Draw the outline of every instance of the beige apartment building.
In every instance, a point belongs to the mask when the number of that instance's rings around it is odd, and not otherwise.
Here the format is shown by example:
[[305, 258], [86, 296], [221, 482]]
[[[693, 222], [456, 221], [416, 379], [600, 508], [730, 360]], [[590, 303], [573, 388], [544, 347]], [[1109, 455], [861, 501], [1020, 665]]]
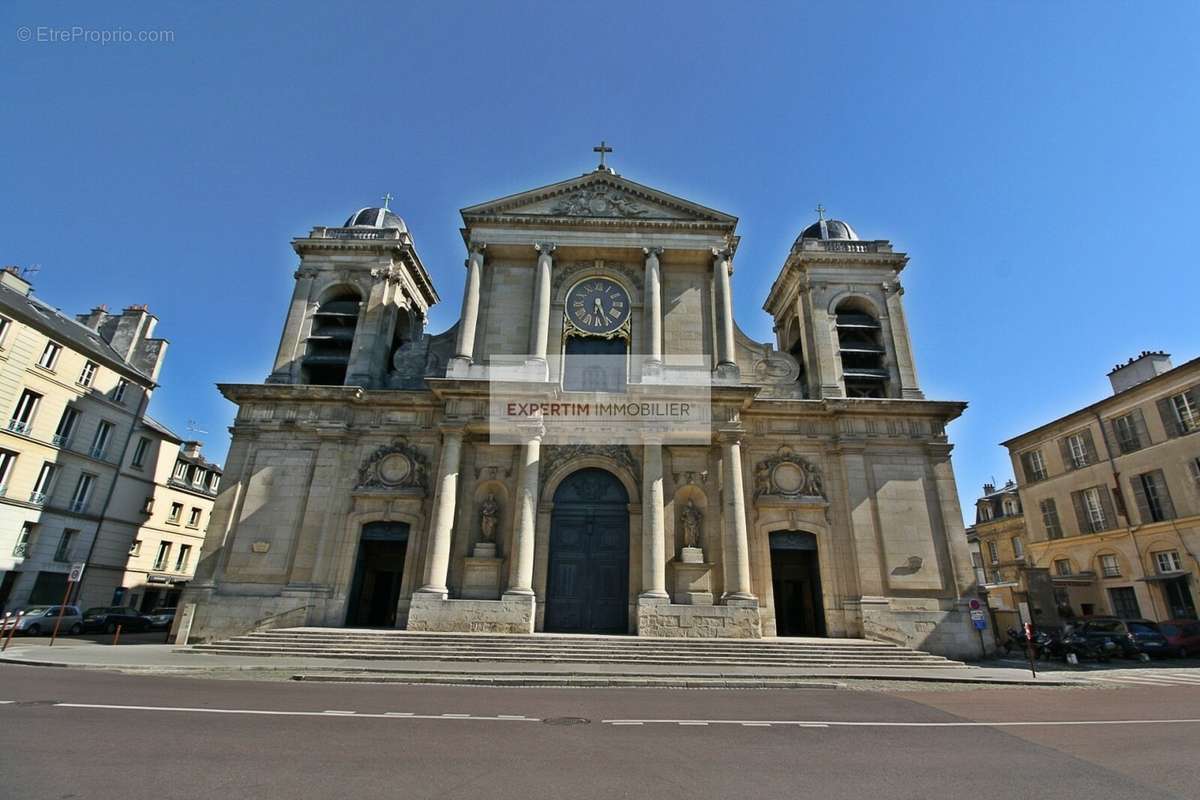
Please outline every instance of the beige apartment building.
[[1028, 541], [1023, 510], [1017, 485], [1011, 480], [999, 488], [990, 483], [983, 486], [983, 494], [976, 502], [976, 521], [966, 532], [977, 581], [984, 592], [996, 627], [1001, 630], [1018, 622], [1018, 604], [1024, 597], [1022, 569], [1029, 565]]
[[82, 605], [169, 604], [194, 570], [221, 471], [202, 458], [198, 443], [188, 443], [145, 415], [168, 343], [152, 336], [158, 320], [143, 306], [132, 306], [115, 315], [100, 307], [74, 318], [33, 296], [31, 285], [13, 268], [0, 271], [0, 414], [0, 499], [0, 610], [62, 601], [71, 563], [87, 563], [82, 582], [72, 590], [72, 599]]
[[1018, 478], [1020, 498], [1027, 513], [1028, 554], [1034, 565], [1048, 569], [1061, 615], [1107, 614], [1160, 620], [1196, 617], [1195, 580], [1200, 564], [1200, 435], [1200, 358], [1173, 369], [1167, 353], [1145, 352], [1109, 373], [1114, 395], [1002, 443], [1008, 448]]

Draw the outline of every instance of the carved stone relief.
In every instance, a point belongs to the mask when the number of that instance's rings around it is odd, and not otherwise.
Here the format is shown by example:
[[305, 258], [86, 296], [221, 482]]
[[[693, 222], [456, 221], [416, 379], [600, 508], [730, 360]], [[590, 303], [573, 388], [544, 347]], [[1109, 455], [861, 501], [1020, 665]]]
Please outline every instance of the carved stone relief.
[[428, 461], [425, 455], [403, 437], [399, 437], [391, 443], [378, 448], [364, 461], [359, 471], [356, 489], [409, 490], [418, 490], [423, 493], [428, 492]]
[[550, 213], [566, 216], [603, 217], [641, 217], [650, 212], [644, 206], [636, 202], [625, 193], [613, 187], [605, 186], [584, 187], [562, 197], [550, 208]]
[[805, 498], [825, 498], [823, 483], [819, 468], [796, 453], [789, 446], [785, 445], [780, 447], [775, 456], [759, 462], [754, 471], [755, 498], [764, 497], [777, 497], [790, 499]]

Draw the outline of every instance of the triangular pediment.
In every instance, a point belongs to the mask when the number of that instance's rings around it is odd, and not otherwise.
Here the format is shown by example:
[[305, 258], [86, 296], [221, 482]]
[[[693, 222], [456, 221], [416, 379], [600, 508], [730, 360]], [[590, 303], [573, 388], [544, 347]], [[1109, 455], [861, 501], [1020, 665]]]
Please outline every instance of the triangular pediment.
[[463, 220], [539, 219], [564, 221], [621, 220], [635, 225], [639, 222], [654, 223], [702, 224], [706, 226], [734, 228], [737, 221], [735, 217], [640, 184], [604, 170], [597, 170], [579, 177], [462, 209]]

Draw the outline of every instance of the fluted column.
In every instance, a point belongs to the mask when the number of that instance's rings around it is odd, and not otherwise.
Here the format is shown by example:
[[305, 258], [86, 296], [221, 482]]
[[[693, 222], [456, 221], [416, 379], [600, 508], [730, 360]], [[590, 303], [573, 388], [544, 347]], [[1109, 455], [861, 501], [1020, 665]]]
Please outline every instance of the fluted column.
[[667, 598], [666, 585], [665, 524], [662, 443], [657, 441], [646, 441], [643, 450], [643, 529], [642, 533], [643, 549], [643, 569], [641, 597]]
[[729, 250], [713, 248], [712, 252], [714, 257], [713, 264], [715, 298], [718, 316], [717, 347], [718, 367], [735, 366], [734, 323], [733, 319], [730, 275], [731, 271], [730, 260], [731, 254]]
[[420, 592], [439, 595], [445, 597], [447, 593], [447, 577], [451, 545], [451, 538], [455, 512], [463, 433], [462, 428], [444, 428], [442, 434], [442, 446], [436, 481], [433, 508], [423, 582]]
[[473, 353], [478, 319], [481, 283], [485, 244], [472, 243], [466, 265], [468, 272], [464, 292], [455, 357], [470, 363], [473, 359]]
[[662, 318], [661, 281], [659, 257], [664, 249], [648, 247], [643, 249], [646, 255], [645, 268], [643, 315], [644, 319], [645, 350], [647, 361], [661, 364], [663, 347], [662, 334]]
[[739, 438], [736, 434], [724, 434], [722, 438], [722, 492], [724, 518], [723, 545], [724, 591], [721, 602], [757, 601], [751, 589], [751, 579], [746, 511]]
[[509, 555], [509, 580], [505, 595], [517, 595], [530, 596], [534, 594], [532, 586], [534, 560], [540, 460], [540, 447], [543, 431], [540, 427], [529, 432], [527, 440], [522, 444], [514, 515], [511, 551]]
[[552, 255], [557, 245], [547, 242], [538, 242], [534, 246], [538, 253], [535, 275], [534, 298], [531, 318], [529, 351], [532, 358], [544, 361], [547, 353], [550, 315]]

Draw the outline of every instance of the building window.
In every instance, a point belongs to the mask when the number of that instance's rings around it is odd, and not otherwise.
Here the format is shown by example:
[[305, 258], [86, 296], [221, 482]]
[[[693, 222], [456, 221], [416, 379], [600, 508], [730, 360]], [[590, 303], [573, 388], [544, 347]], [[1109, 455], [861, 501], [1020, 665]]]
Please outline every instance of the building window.
[[150, 444], [150, 439], [146, 437], [141, 437], [137, 443], [132, 458], [132, 466], [136, 468], [143, 467], [146, 454]]
[[22, 523], [22, 527], [13, 550], [13, 556], [17, 558], [25, 558], [29, 556], [32, 548], [32, 539], [36, 525], [32, 522], [27, 522]]
[[1023, 561], [1025, 557], [1022, 540], [1018, 537], [1012, 537], [1011, 542], [1015, 560]]
[[156, 570], [164, 570], [168, 564], [171, 547], [170, 541], [161, 541], [157, 551], [153, 567]]
[[143, 505], [142, 509], [142, 513], [149, 515], [152, 514], [154, 505], [154, 496], [147, 496]]
[[1164, 427], [1171, 437], [1187, 434], [1200, 428], [1200, 393], [1197, 386], [1184, 392], [1158, 401], [1159, 411]]
[[112, 400], [117, 403], [122, 403], [129, 384], [127, 380], [123, 378], [120, 378], [113, 390], [112, 396]]
[[181, 545], [175, 564], [174, 571], [179, 572], [183, 572], [187, 569], [192, 547], [191, 545]]
[[1096, 453], [1093, 440], [1090, 431], [1084, 430], [1060, 440], [1065, 465], [1070, 469], [1080, 469], [1096, 462]]
[[46, 501], [53, 487], [54, 479], [56, 477], [58, 468], [54, 463], [46, 461], [42, 465], [30, 496], [30, 502], [36, 505], [43, 505]]
[[175, 468], [174, 475], [175, 479], [182, 482], [185, 481], [188, 466], [186, 462], [178, 461]]
[[195, 507], [193, 507], [190, 512], [187, 525], [190, 527], [195, 528], [199, 527], [200, 520], [202, 515], [202, 509]]
[[59, 422], [53, 440], [53, 444], [58, 447], [65, 448], [69, 447], [71, 440], [76, 429], [81, 415], [77, 409], [72, 407], [66, 407]]
[[[209, 487], [209, 491], [215, 493], [218, 488], [220, 477], [218, 473], [213, 472], [210, 476]], [[1197, 479], [1200, 483], [1200, 459], [1196, 459], [1196, 464], [1198, 475]]]
[[1115, 522], [1115, 514], [1107, 487], [1096, 486], [1072, 493], [1079, 528], [1081, 533], [1096, 533], [1109, 529]]
[[54, 556], [54, 561], [64, 562], [68, 562], [70, 559], [72, 545], [78, 533], [76, 529], [65, 529], [62, 534]]
[[1141, 449], [1150, 443], [1148, 432], [1145, 424], [1144, 417], [1140, 409], [1136, 409], [1130, 413], [1112, 420], [1112, 426], [1119, 450], [1122, 454], [1134, 452]]
[[90, 360], [86, 361], [79, 378], [78, 383], [86, 387], [91, 387], [98, 370], [98, 365]]
[[174, 502], [170, 506], [170, 511], [167, 522], [178, 523], [181, 517], [182, 513], [184, 507], [182, 503]]
[[1003, 500], [1002, 505], [1005, 516], [1015, 516], [1019, 514], [1019, 504], [1014, 498], [1007, 498]]
[[101, 421], [98, 425], [93, 441], [90, 453], [91, 457], [96, 459], [103, 460], [110, 440], [113, 428], [113, 424], [106, 421]]
[[140, 555], [141, 545], [142, 547], [142, 541], [139, 539], [135, 539], [131, 544], [128, 555], [136, 557]]
[[206, 473], [203, 469], [198, 467], [194, 469], [192, 477], [192, 485], [196, 487], [201, 487], [204, 485]]
[[1045, 479], [1047, 476], [1044, 459], [1040, 450], [1033, 450], [1028, 452], [1021, 454], [1020, 458], [1027, 483], [1037, 482]]
[[1061, 539], [1063, 534], [1054, 499], [1049, 498], [1040, 501], [1039, 505], [1044, 525], [1048, 539]]
[[0, 496], [6, 495], [7, 489], [7, 484], [18, 455], [17, 453], [5, 450], [0, 450]]
[[990, 564], [999, 564], [999, 558], [997, 545], [995, 541], [988, 541], [987, 546]]
[[39, 394], [26, 388], [22, 393], [12, 417], [8, 426], [8, 430], [21, 434], [29, 435], [34, 416], [42, 398]]
[[4, 317], [0, 317], [0, 345], [3, 345], [5, 339], [11, 326], [11, 320]]
[[62, 346], [52, 341], [48, 341], [38, 362], [38, 365], [48, 370], [53, 370], [62, 350]]
[[979, 521], [984, 522], [991, 521], [993, 517], [991, 503], [986, 501], [979, 505]]
[[1101, 570], [1102, 576], [1108, 578], [1115, 577], [1119, 577], [1121, 573], [1119, 562], [1116, 556], [1111, 554], [1105, 554], [1100, 557]]
[[1073, 570], [1072, 565], [1069, 559], [1057, 559], [1053, 562], [1056, 575], [1064, 577], [1073, 575]]
[[89, 503], [96, 479], [95, 475], [88, 473], [82, 473], [78, 481], [72, 499], [70, 508], [73, 513], [81, 513], [85, 512]]
[[998, 584], [1002, 582], [1002, 577], [1000, 571], [997, 569], [993, 569], [991, 573], [991, 584]]
[[1183, 568], [1181, 559], [1177, 551], [1172, 550], [1170, 551], [1162, 551], [1154, 553], [1157, 570], [1160, 573], [1181, 572]]
[[1107, 590], [1114, 615], [1124, 619], [1137, 619], [1141, 617], [1140, 608], [1136, 596], [1135, 590], [1131, 587], [1118, 587]]
[[1162, 470], [1156, 470], [1151, 472], [1135, 475], [1131, 480], [1131, 484], [1142, 524], [1174, 519], [1175, 512]]
[[1193, 480], [1200, 488], [1200, 457], [1189, 460], [1189, 468]]

